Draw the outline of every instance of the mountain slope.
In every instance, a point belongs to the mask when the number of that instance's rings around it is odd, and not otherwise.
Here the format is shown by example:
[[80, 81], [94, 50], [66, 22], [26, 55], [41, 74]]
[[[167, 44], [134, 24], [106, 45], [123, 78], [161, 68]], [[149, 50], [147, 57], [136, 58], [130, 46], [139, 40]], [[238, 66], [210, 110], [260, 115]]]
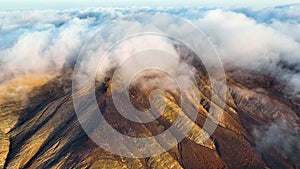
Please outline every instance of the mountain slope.
[[[194, 86], [202, 97], [198, 102], [189, 91], [182, 91], [193, 107], [180, 107], [180, 96], [176, 89], [164, 91], [165, 95], [156, 95], [155, 104], [162, 115], [155, 121], [143, 124], [133, 123], [119, 114], [114, 105], [111, 94], [111, 80], [109, 76], [103, 83], [96, 84], [96, 94], [98, 105], [104, 117], [110, 125], [121, 133], [135, 137], [143, 137], [156, 135], [169, 128], [177, 116], [189, 117], [189, 113], [192, 108], [197, 109], [198, 115], [192, 129], [184, 139], [176, 146], [162, 154], [145, 158], [127, 158], [115, 155], [100, 148], [87, 136], [78, 121], [73, 105], [71, 83], [71, 70], [65, 70], [53, 77], [49, 76], [45, 77], [28, 76], [13, 80], [1, 85], [0, 92], [10, 96], [2, 95], [0, 111], [1, 123], [1, 132], [0, 141], [1, 145], [0, 164], [5, 168], [137, 168], [269, 168], [298, 168], [300, 151], [299, 140], [299, 108], [291, 101], [286, 100], [284, 95], [264, 87], [264, 81], [247, 81], [233, 73], [228, 72], [227, 83], [228, 87], [227, 100], [222, 100], [209, 86], [209, 81], [200, 65], [196, 65], [200, 71], [197, 86]], [[207, 133], [202, 128], [211, 106], [219, 107], [220, 102], [225, 102], [225, 107], [221, 119], [214, 133], [204, 143], [199, 138]], [[138, 82], [130, 86], [130, 98], [133, 105], [140, 110], [146, 110], [150, 107], [149, 94], [155, 87], [146, 89]], [[117, 147], [129, 152], [136, 151], [129, 145], [121, 145]], [[96, 107], [89, 107], [88, 103], [83, 102], [86, 111], [93, 111]], [[163, 147], [167, 142], [163, 140], [157, 140], [157, 144]], [[86, 91], [77, 91], [75, 95], [85, 95]], [[163, 110], [158, 107], [163, 103], [168, 107]], [[101, 118], [99, 124], [91, 124], [95, 127], [101, 127]], [[179, 125], [190, 125], [186, 120]], [[217, 102], [212, 102], [211, 97], [217, 98]], [[239, 75], [252, 74], [246, 71]], [[23, 92], [18, 92], [20, 87], [24, 89]]]

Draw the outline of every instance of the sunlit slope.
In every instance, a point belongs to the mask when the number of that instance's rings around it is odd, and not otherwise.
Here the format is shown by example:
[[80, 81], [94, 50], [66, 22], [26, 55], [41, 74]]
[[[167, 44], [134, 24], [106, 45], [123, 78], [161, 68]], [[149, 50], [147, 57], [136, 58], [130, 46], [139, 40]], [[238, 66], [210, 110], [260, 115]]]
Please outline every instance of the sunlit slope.
[[0, 122], [1, 120], [0, 127], [0, 139], [1, 145], [0, 150], [1, 148], [0, 155], [0, 167], [4, 165], [9, 149], [9, 144], [10, 146], [9, 139], [7, 133], [15, 126], [18, 121], [20, 113], [25, 114], [27, 113], [25, 109], [30, 102], [31, 101], [27, 99], [35, 92], [36, 89], [41, 87], [51, 79], [51, 75], [36, 74], [32, 75], [24, 76], [15, 78], [0, 85]]
[[[296, 168], [299, 163], [297, 159], [299, 155], [299, 109], [290, 102], [284, 100], [283, 96], [274, 93], [266, 89], [254, 90], [237, 79], [227, 77], [228, 92], [226, 100], [222, 100], [209, 86], [209, 81], [205, 77], [197, 79], [197, 85], [191, 86], [194, 90], [187, 90], [181, 91], [189, 106], [181, 107], [179, 91], [175, 88], [150, 97], [155, 98], [153, 103], [156, 111], [162, 114], [159, 118], [149, 123], [140, 124], [132, 122], [121, 115], [114, 105], [111, 91], [112, 87], [111, 78], [107, 78], [104, 82], [96, 85], [96, 95], [98, 107], [92, 107], [88, 100], [82, 100], [82, 107], [87, 113], [92, 112], [99, 107], [105, 119], [112, 127], [121, 133], [134, 137], [151, 137], [164, 131], [174, 124], [175, 118], [179, 116], [183, 119], [175, 125], [180, 129], [187, 126], [191, 126], [191, 130], [181, 142], [176, 146], [162, 154], [144, 158], [127, 158], [115, 155], [100, 148], [86, 135], [78, 121], [73, 105], [73, 95], [80, 97], [90, 93], [90, 88], [71, 94], [71, 74], [63, 73], [54, 77], [33, 75], [16, 79], [1, 85], [1, 117], [3, 121], [1, 125], [1, 161], [5, 168], [144, 168], [268, 168]], [[149, 99], [151, 91], [142, 87], [140, 82], [130, 86], [129, 94], [131, 103], [139, 110], [144, 111], [148, 110], [150, 105]], [[204, 142], [201, 138], [209, 134], [203, 129], [203, 125], [208, 115], [210, 107], [221, 108], [221, 103], [226, 104], [215, 132]], [[153, 146], [165, 147], [168, 143], [169, 137], [161, 140], [156, 140]], [[130, 152], [135, 152], [131, 145], [118, 144], [118, 148]], [[193, 123], [190, 119], [190, 113], [193, 109], [197, 111], [197, 118]], [[102, 127], [101, 118], [97, 124], [90, 124], [95, 128]], [[197, 91], [201, 99], [199, 99], [190, 91]], [[143, 151], [145, 145], [139, 145], [140, 150]], [[277, 131], [280, 135], [269, 135]], [[274, 128], [278, 123], [285, 127], [278, 126]], [[91, 135], [97, 135], [97, 132], [92, 132]], [[119, 140], [108, 140], [113, 143]], [[87, 123], [94, 119], [86, 119]], [[170, 131], [171, 136], [177, 134]], [[165, 104], [164, 110], [160, 107]]]

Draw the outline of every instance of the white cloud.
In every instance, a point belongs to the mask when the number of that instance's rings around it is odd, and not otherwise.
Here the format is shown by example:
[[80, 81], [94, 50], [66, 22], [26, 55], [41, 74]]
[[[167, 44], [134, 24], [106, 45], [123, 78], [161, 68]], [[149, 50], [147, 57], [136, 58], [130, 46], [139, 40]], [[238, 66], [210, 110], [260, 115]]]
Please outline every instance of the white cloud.
[[272, 28], [278, 31], [279, 31], [293, 39], [299, 43], [300, 41], [300, 23], [293, 23], [277, 21], [277, 20], [273, 22], [270, 25]]
[[[38, 71], [45, 71], [51, 69], [61, 69], [66, 61], [75, 60], [80, 49], [86, 41], [95, 31], [100, 26], [106, 22], [135, 13], [151, 12], [152, 13], [160, 12], [173, 14], [189, 20], [199, 26], [209, 37], [216, 46], [219, 52], [225, 68], [235, 67], [239, 67], [251, 69], [273, 70], [277, 67], [276, 64], [279, 60], [285, 60], [288, 64], [300, 65], [299, 24], [299, 5], [293, 6], [286, 6], [279, 8], [256, 9], [224, 10], [215, 10], [191, 8], [145, 8], [129, 10], [125, 8], [101, 8], [77, 10], [44, 10], [40, 11], [36, 10], [32, 11], [28, 10], [20, 11], [0, 11], [0, 45], [0, 60], [2, 73], [14, 74]], [[127, 30], [116, 27], [114, 37], [122, 37], [122, 31], [131, 31], [130, 29], [138, 29], [142, 30], [147, 27], [138, 23], [130, 23]], [[156, 22], [165, 23], [165, 28], [171, 30], [177, 26], [162, 18], [157, 18]], [[180, 31], [193, 39], [193, 33], [187, 31], [183, 26]], [[291, 74], [285, 70], [277, 70], [273, 72], [281, 72], [280, 76], [285, 74]], [[296, 82], [295, 78], [291, 78], [291, 86], [297, 88]], [[133, 45], [137, 47], [143, 42]], [[153, 41], [154, 43], [159, 44], [159, 42]]]
[[296, 59], [300, 59], [300, 48], [299, 44], [291, 38], [263, 24], [259, 24], [254, 20], [242, 14], [238, 14], [230, 11], [214, 10], [208, 12], [203, 18], [199, 19], [197, 24], [210, 38], [215, 44], [219, 51], [225, 67], [237, 66], [251, 68], [255, 69], [270, 63], [275, 63], [281, 59], [284, 59], [293, 63]]
[[61, 69], [65, 63], [69, 61], [68, 59], [74, 58], [77, 56], [80, 49], [88, 37], [86, 37], [88, 31], [87, 24], [91, 21], [85, 20], [80, 20], [75, 18], [67, 23], [64, 27], [57, 28], [55, 27], [51, 27], [48, 29], [40, 31], [38, 30], [28, 30], [19, 36], [14, 44], [10, 47], [2, 49], [0, 52], [1, 71], [7, 74], [15, 74], [13, 75], [39, 72]]

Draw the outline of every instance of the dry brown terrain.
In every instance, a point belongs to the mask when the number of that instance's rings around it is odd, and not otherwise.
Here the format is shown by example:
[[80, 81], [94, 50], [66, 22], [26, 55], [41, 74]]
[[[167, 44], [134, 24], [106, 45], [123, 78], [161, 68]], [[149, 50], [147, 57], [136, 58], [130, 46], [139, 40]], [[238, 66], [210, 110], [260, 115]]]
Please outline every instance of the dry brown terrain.
[[[228, 87], [227, 100], [215, 99], [219, 102], [212, 102], [210, 98], [214, 97], [219, 98], [215, 91], [211, 90], [208, 79], [202, 71], [197, 79], [198, 85], [194, 87], [200, 92], [201, 98], [200, 102], [195, 101], [192, 96], [187, 99], [198, 111], [197, 119], [190, 133], [178, 145], [165, 153], [147, 158], [135, 159], [117, 156], [98, 147], [85, 133], [79, 123], [73, 107], [72, 92], [71, 87], [72, 83], [70, 73], [66, 71], [54, 77], [39, 75], [20, 77], [1, 84], [0, 91], [0, 168], [16, 169], [21, 168], [184, 168], [188, 169], [207, 168], [299, 168], [300, 151], [299, 140], [299, 105], [285, 96], [280, 89], [280, 84], [270, 82], [272, 77], [265, 77], [259, 73], [230, 71], [227, 72], [227, 83]], [[180, 108], [179, 103], [180, 99], [176, 91], [166, 91], [166, 97], [157, 99], [157, 103], [166, 102], [168, 108], [161, 117], [151, 123], [143, 124], [136, 124], [122, 117], [115, 108], [110, 93], [110, 77], [105, 82], [97, 85], [96, 93], [98, 104], [106, 120], [117, 130], [122, 133], [133, 136], [148, 136], [155, 135], [165, 130], [172, 125], [172, 121], [179, 113], [174, 115], [173, 111], [178, 110], [188, 117], [189, 108]], [[210, 105], [218, 107], [220, 102], [225, 102], [225, 106], [221, 120], [212, 136], [204, 143], [198, 140], [199, 133], [203, 132], [201, 128], [207, 116]], [[150, 93], [137, 83], [130, 88], [130, 97], [133, 104], [138, 110], [146, 110], [149, 106], [148, 98]], [[127, 145], [118, 145], [129, 151], [134, 151]], [[84, 92], [77, 92], [78, 95], [84, 95]], [[183, 92], [187, 95], [192, 94], [187, 91]], [[159, 140], [157, 144], [165, 144]], [[249, 79], [249, 74], [254, 76]]]

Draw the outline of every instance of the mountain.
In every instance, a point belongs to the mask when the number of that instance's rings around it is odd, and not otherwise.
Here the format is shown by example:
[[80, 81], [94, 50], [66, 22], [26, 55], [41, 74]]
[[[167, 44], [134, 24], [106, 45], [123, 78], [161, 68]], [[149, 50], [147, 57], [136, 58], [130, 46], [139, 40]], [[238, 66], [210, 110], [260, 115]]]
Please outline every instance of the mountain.
[[[105, 168], [184, 168], [188, 169], [205, 168], [300, 168], [300, 162], [300, 125], [300, 107], [299, 100], [289, 98], [283, 89], [284, 83], [264, 72], [256, 72], [243, 69], [236, 69], [226, 70], [226, 81], [227, 87], [226, 100], [222, 100], [217, 91], [213, 91], [209, 78], [202, 62], [196, 58], [192, 52], [187, 55], [182, 55], [182, 60], [195, 68], [196, 83], [191, 90], [180, 91], [176, 86], [162, 92], [164, 94], [150, 94], [152, 90], [159, 89], [156, 83], [145, 88], [145, 81], [150, 82], [161, 77], [168, 76], [160, 72], [150, 71], [136, 77], [129, 87], [130, 101], [135, 108], [146, 113], [152, 104], [157, 107], [149, 112], [157, 111], [162, 115], [152, 122], [141, 124], [130, 121], [121, 115], [114, 105], [112, 94], [112, 75], [108, 74], [102, 83], [95, 83], [95, 93], [98, 106], [107, 122], [116, 130], [125, 135], [133, 137], [147, 137], [154, 136], [170, 128], [178, 115], [184, 119], [177, 125], [187, 126], [192, 124], [191, 130], [179, 144], [164, 153], [144, 158], [129, 158], [115, 155], [103, 149], [93, 142], [83, 129], [75, 112], [72, 98], [75, 94], [80, 97], [86, 95], [90, 90], [72, 92], [72, 67], [67, 67], [59, 72], [32, 74], [15, 77], [1, 84], [0, 89], [0, 125], [1, 137], [0, 168]], [[202, 129], [211, 107], [220, 108], [225, 105], [215, 131], [205, 142], [200, 139], [202, 135], [207, 135], [206, 131]], [[82, 100], [82, 106], [85, 112], [93, 111], [96, 107], [91, 107], [88, 100]], [[121, 144], [116, 148], [131, 152], [137, 151], [130, 145]], [[197, 117], [195, 122], [188, 121], [189, 115], [193, 108], [197, 110]], [[181, 92], [191, 106], [181, 106]], [[169, 142], [165, 140], [157, 140], [157, 145], [162, 147]], [[91, 125], [95, 128], [101, 127], [103, 119], [99, 119], [99, 123]], [[195, 96], [194, 89], [200, 95], [199, 101]], [[154, 97], [154, 102], [150, 104], [149, 97]], [[161, 109], [160, 105], [165, 105], [166, 109]], [[87, 123], [92, 119], [86, 119]], [[111, 143], [117, 140], [110, 140]], [[115, 90], [125, 90], [121, 88]]]

